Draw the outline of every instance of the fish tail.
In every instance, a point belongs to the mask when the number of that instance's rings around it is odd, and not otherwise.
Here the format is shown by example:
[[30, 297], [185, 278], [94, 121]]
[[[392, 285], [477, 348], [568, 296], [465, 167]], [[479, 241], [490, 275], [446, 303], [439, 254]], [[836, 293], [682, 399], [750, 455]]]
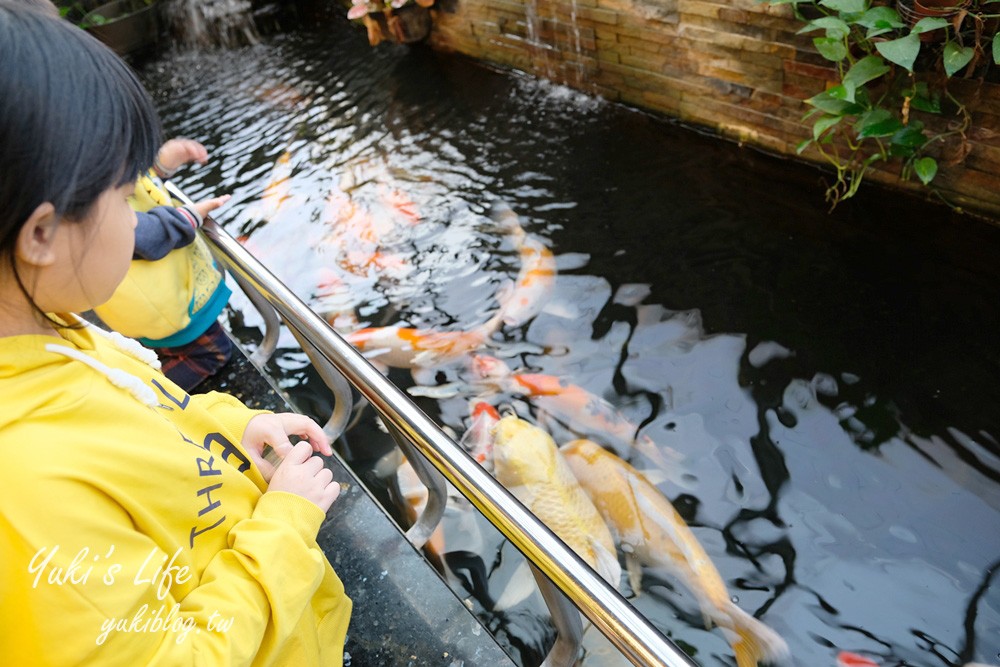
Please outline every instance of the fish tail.
[[777, 665], [786, 663], [790, 657], [790, 652], [786, 642], [772, 629], [734, 604], [727, 612], [729, 623], [724, 623], [735, 636], [730, 638], [738, 667], [757, 667], [759, 663]]

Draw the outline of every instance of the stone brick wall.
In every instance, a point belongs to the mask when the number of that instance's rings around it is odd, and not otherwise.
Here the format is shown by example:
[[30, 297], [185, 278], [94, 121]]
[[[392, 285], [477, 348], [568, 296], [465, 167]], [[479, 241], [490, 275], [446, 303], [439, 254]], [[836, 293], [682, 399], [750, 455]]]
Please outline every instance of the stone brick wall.
[[[671, 116], [691, 124], [708, 127], [731, 139], [782, 154], [794, 155], [797, 144], [810, 136], [811, 124], [800, 119], [807, 108], [801, 101], [823, 90], [834, 77], [833, 69], [813, 48], [810, 37], [795, 34], [802, 26], [787, 6], [771, 7], [752, 0], [439, 0], [431, 42], [435, 48], [452, 51], [530, 72], [616, 101]], [[956, 165], [943, 165], [934, 183], [951, 202], [1000, 221], [1000, 85], [961, 81], [956, 88], [974, 116], [968, 155]], [[867, 176], [893, 186], [919, 191], [922, 187], [900, 179], [897, 172], [885, 170]], [[818, 160], [817, 154], [807, 151], [802, 158]]]

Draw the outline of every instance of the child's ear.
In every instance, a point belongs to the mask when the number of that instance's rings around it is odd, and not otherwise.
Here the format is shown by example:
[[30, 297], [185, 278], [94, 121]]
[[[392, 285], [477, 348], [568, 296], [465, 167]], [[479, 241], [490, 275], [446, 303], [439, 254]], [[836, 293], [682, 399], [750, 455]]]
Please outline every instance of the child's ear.
[[17, 241], [16, 252], [18, 259], [26, 264], [38, 267], [50, 266], [56, 259], [54, 244], [57, 229], [60, 221], [52, 203], [44, 202], [35, 209], [20, 230]]

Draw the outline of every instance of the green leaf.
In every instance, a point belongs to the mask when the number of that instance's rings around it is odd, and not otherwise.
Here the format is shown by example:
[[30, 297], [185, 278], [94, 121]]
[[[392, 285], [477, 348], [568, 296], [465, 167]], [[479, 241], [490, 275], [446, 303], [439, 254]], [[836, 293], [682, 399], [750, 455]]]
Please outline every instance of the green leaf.
[[843, 39], [839, 38], [823, 37], [825, 38], [814, 38], [813, 42], [818, 52], [826, 59], [831, 61], [838, 62], [846, 58], [848, 51]]
[[920, 49], [920, 42], [918, 34], [912, 33], [907, 36], [890, 41], [877, 43], [876, 48], [881, 55], [887, 60], [904, 68], [912, 72], [913, 64]]
[[938, 169], [937, 161], [930, 157], [924, 157], [915, 161], [913, 166], [914, 170], [918, 177], [924, 185], [928, 185], [934, 178]]
[[921, 111], [937, 114], [941, 113], [940, 95], [931, 93], [926, 82], [917, 82], [911, 98], [911, 107]]
[[858, 87], [862, 86], [866, 83], [880, 77], [891, 70], [890, 68], [881, 57], [870, 55], [859, 60], [852, 66], [843, 79], [843, 86], [848, 91], [848, 95], [844, 99], [851, 101], [855, 100], [854, 94]]
[[874, 7], [864, 12], [865, 13], [854, 22], [868, 29], [899, 28], [905, 27], [905, 24], [900, 18], [896, 10], [890, 7], [881, 6]]
[[1000, 35], [994, 35], [992, 42], [992, 53], [995, 64], [1000, 64]]
[[801, 154], [812, 142], [812, 140], [805, 140], [801, 142], [796, 146], [796, 153]]
[[945, 46], [943, 56], [943, 63], [946, 74], [950, 77], [962, 69], [972, 60], [974, 53], [974, 48], [970, 46], [960, 46], [953, 42], [948, 42]]
[[852, 99], [854, 98], [848, 99], [853, 93], [855, 91], [848, 91], [844, 85], [837, 85], [830, 88], [825, 91], [827, 95], [838, 100], [844, 100], [852, 102], [856, 100]]
[[821, 0], [819, 4], [827, 8], [840, 13], [860, 13], [865, 11], [867, 0]]
[[879, 108], [870, 111], [862, 116], [856, 126], [859, 138], [867, 138], [892, 136], [904, 128], [902, 122], [887, 110]]
[[950, 24], [947, 20], [937, 17], [925, 17], [917, 22], [912, 28], [910, 32], [919, 34], [943, 28], [947, 28]]
[[911, 122], [911, 124], [900, 130], [891, 137], [890, 142], [890, 154], [897, 156], [908, 157], [912, 155], [919, 149], [923, 148], [928, 141], [928, 137], [922, 132], [922, 124], [918, 122]]
[[842, 120], [843, 116], [831, 116], [827, 115], [816, 121], [813, 127], [813, 140], [819, 140], [823, 134], [836, 125]]
[[806, 100], [806, 103], [817, 108], [830, 115], [840, 116], [855, 115], [863, 110], [860, 105], [846, 101], [842, 99], [838, 99], [827, 92], [823, 92]]
[[841, 19], [831, 16], [827, 16], [809, 22], [803, 28], [799, 30], [797, 34], [801, 34], [821, 29], [824, 30], [827, 37], [840, 39], [847, 35], [850, 31], [849, 25]]

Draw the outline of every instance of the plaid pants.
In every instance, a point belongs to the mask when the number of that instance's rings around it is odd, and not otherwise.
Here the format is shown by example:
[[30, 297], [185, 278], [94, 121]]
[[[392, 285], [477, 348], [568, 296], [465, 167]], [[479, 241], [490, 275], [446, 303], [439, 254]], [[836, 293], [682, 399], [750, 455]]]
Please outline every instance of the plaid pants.
[[232, 343], [220, 323], [216, 321], [200, 336], [190, 343], [179, 347], [154, 348], [161, 361], [161, 371], [171, 380], [186, 391], [189, 392], [204, 380], [213, 375], [228, 362], [232, 354]]

